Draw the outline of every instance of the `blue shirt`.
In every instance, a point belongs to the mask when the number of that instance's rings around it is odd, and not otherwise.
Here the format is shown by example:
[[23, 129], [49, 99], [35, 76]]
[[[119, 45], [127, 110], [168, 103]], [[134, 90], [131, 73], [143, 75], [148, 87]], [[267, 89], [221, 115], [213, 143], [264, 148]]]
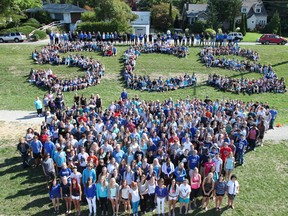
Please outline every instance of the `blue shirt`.
[[88, 166], [87, 168], [84, 169], [82, 176], [82, 183], [85, 184], [86, 184], [89, 177], [92, 177], [92, 181], [95, 182], [96, 180], [96, 173], [94, 169], [89, 170]]
[[54, 143], [50, 141], [51, 142], [45, 142], [44, 145], [44, 153], [49, 153], [51, 157], [51, 159], [55, 149], [55, 147]]
[[59, 174], [60, 177], [65, 177], [63, 176], [69, 177], [68, 180], [69, 178], [70, 180], [70, 176], [72, 172], [70, 168], [65, 168], [67, 169], [60, 169]]
[[194, 169], [195, 167], [199, 167], [198, 166], [200, 159], [199, 155], [193, 156], [194, 155], [190, 155], [188, 158], [188, 161], [190, 169]]
[[155, 194], [157, 194], [157, 197], [161, 197], [161, 198], [169, 196], [168, 195], [168, 191], [167, 187], [163, 188], [161, 188], [158, 186], [156, 186], [155, 190]]
[[244, 152], [245, 146], [249, 145], [248, 144], [247, 140], [240, 140], [238, 144], [236, 144], [237, 150], [239, 152]]
[[108, 182], [105, 188], [101, 183], [97, 183], [96, 188], [97, 199], [100, 198], [104, 198], [108, 197]]
[[179, 182], [183, 182], [185, 177], [186, 177], [186, 171], [184, 167], [182, 171], [181, 172], [177, 166], [174, 172], [174, 173], [176, 177], [176, 181]]
[[84, 188], [84, 193], [87, 199], [88, 198], [93, 198], [95, 197], [97, 192], [96, 191], [96, 184], [94, 183], [89, 187], [86, 186], [86, 182], [84, 185], [85, 185]]
[[115, 150], [112, 155], [115, 159], [118, 164], [120, 164], [121, 161], [125, 153], [123, 153], [125, 152], [121, 150], [118, 152]]
[[41, 142], [42, 141], [37, 140], [37, 141], [32, 140], [30, 144], [32, 148], [33, 153], [38, 154], [40, 153], [41, 149], [43, 146]]
[[123, 99], [127, 99], [128, 97], [128, 93], [126, 92], [122, 92], [121, 95], [122, 100]]
[[60, 198], [61, 197], [60, 192], [60, 184], [56, 184], [55, 186], [52, 186], [49, 192], [50, 199], [56, 198]]
[[42, 104], [41, 100], [36, 100], [35, 99], [34, 104], [37, 110], [38, 109], [42, 109]]

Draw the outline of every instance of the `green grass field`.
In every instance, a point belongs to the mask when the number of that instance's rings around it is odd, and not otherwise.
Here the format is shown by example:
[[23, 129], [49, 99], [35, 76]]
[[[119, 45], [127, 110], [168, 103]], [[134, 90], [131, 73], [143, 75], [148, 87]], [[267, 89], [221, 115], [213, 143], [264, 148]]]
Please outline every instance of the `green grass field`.
[[[247, 101], [251, 100], [256, 101], [267, 101], [275, 106], [279, 111], [279, 120], [283, 125], [288, 123], [287, 113], [288, 102], [286, 94], [276, 94], [269, 93], [249, 96], [237, 95], [230, 93], [223, 93], [205, 85], [209, 73], [215, 73], [228, 76], [242, 77], [239, 72], [228, 70], [205, 68], [198, 60], [199, 48], [190, 48], [190, 55], [185, 59], [179, 59], [174, 56], [155, 54], [144, 54], [140, 56], [136, 66], [136, 73], [148, 75], [155, 77], [162, 75], [164, 77], [180, 75], [195, 72], [199, 80], [197, 88], [187, 88], [171, 92], [158, 93], [156, 92], [152, 93], [129, 90], [130, 98], [136, 94], [142, 98], [154, 100], [158, 99], [163, 100], [171, 97], [174, 99], [184, 98], [188, 95], [203, 98], [208, 95], [212, 98], [235, 98]], [[38, 88], [27, 81], [29, 73], [31, 68], [46, 68], [50, 65], [37, 65], [31, 59], [32, 50], [41, 48], [28, 45], [22, 45], [12, 44], [10, 45], [1, 45], [0, 56], [2, 60], [2, 64], [0, 64], [0, 75], [1, 79], [0, 90], [0, 109], [23, 110], [34, 110], [33, 101], [36, 96], [42, 97], [47, 91]], [[102, 95], [105, 107], [112, 101], [118, 99], [122, 90], [125, 85], [122, 81], [120, 73], [122, 67], [120, 60], [122, 54], [127, 47], [118, 47], [118, 57], [103, 57], [96, 53], [85, 53], [89, 56], [99, 60], [104, 64], [106, 69], [105, 76], [99, 85], [84, 90], [78, 91], [78, 94], [85, 94], [87, 98], [92, 93]], [[288, 81], [288, 74], [286, 73], [288, 50], [285, 46], [250, 46], [250, 48], [259, 52], [261, 57], [260, 63], [272, 64], [279, 77], [283, 77]], [[69, 68], [65, 66], [51, 66], [54, 73], [60, 77], [75, 76], [83, 75], [85, 73], [77, 68]], [[64, 93], [65, 97], [65, 101], [68, 106], [72, 104], [74, 92]], [[244, 77], [257, 78], [261, 75], [254, 73], [245, 73]]]
[[262, 36], [262, 34], [253, 32], [247, 32], [243, 39], [243, 42], [256, 42], [256, 40]]
[[[288, 190], [287, 186], [288, 172], [288, 161], [287, 157], [288, 151], [287, 141], [280, 144], [266, 143], [264, 147], [246, 155], [246, 163], [245, 167], [236, 168], [235, 172], [238, 176], [240, 184], [240, 193], [236, 201], [236, 209], [223, 209], [222, 215], [276, 215], [283, 216], [288, 215]], [[198, 60], [199, 48], [190, 48], [190, 55], [185, 59], [179, 59], [173, 56], [154, 54], [142, 54], [137, 62], [136, 72], [154, 77], [162, 76], [166, 77], [195, 72], [199, 81], [197, 87], [161, 93], [151, 93], [128, 90], [130, 98], [136, 94], [147, 100], [163, 100], [169, 97], [176, 99], [188, 96], [203, 98], [208, 94], [212, 99], [221, 98], [230, 98], [248, 101], [267, 101], [278, 109], [279, 115], [277, 122], [288, 124], [288, 105], [287, 94], [263, 94], [246, 96], [220, 92], [211, 87], [206, 86], [204, 82], [209, 74], [215, 72], [222, 75], [240, 77], [239, 72], [217, 69], [209, 69], [203, 66]], [[21, 159], [15, 150], [16, 138], [5, 140], [0, 138], [0, 179], [2, 183], [0, 187], [0, 215], [52, 215], [51, 206], [45, 186], [44, 179], [40, 168], [25, 170], [21, 169]], [[48, 65], [40, 66], [35, 64], [31, 59], [32, 50], [39, 48], [32, 45], [5, 44], [0, 46], [0, 75], [1, 79], [0, 88], [0, 109], [19, 110], [34, 110], [33, 101], [36, 96], [42, 97], [46, 91], [39, 89], [27, 81], [28, 75], [31, 68], [47, 68]], [[78, 94], [84, 94], [88, 97], [92, 93], [101, 95], [105, 106], [114, 100], [118, 99], [124, 86], [120, 74], [121, 69], [120, 58], [126, 47], [118, 47], [118, 57], [103, 57], [96, 53], [85, 53], [87, 55], [100, 60], [105, 66], [106, 70], [105, 75], [100, 85], [78, 92]], [[286, 70], [288, 61], [288, 49], [284, 46], [260, 46], [248, 47], [260, 53], [261, 63], [272, 64], [279, 77], [284, 77], [287, 81], [288, 75]], [[51, 66], [54, 73], [60, 77], [77, 76], [83, 72], [63, 66]], [[213, 209], [215, 203], [211, 203], [207, 212], [197, 209], [190, 213], [190, 215], [221, 215]], [[66, 105], [71, 105], [74, 92], [65, 94]], [[260, 76], [254, 73], [244, 74], [251, 78]], [[83, 215], [88, 215], [86, 203], [83, 207]], [[61, 208], [63, 213], [65, 208], [63, 204]], [[228, 202], [225, 198], [223, 205]]]
[[[240, 216], [267, 215], [284, 216], [288, 214], [288, 206], [287, 202], [288, 196], [287, 180], [288, 176], [288, 161], [287, 157], [288, 151], [287, 141], [279, 144], [266, 143], [263, 148], [258, 148], [256, 152], [248, 153], [245, 157], [246, 163], [244, 167], [238, 167], [235, 169], [240, 185], [240, 192], [236, 199], [234, 210], [224, 208], [227, 204], [227, 199], [223, 199], [222, 214], [215, 211], [214, 204], [211, 199], [207, 213], [199, 208], [197, 208], [188, 215], [242, 215]], [[15, 151], [15, 148], [10, 147], [8, 148], [0, 148], [0, 173], [2, 185], [0, 183], [0, 200], [1, 206], [0, 211], [0, 215], [31, 215], [48, 216], [53, 214], [48, 196], [48, 192], [45, 186], [45, 179], [40, 168], [23, 170], [21, 166], [21, 159]], [[82, 215], [88, 215], [87, 204], [82, 204]], [[63, 213], [65, 212], [65, 207], [64, 202], [59, 210]], [[201, 203], [199, 197], [198, 207]], [[180, 210], [176, 208], [176, 214]], [[148, 216], [152, 215], [152, 213], [147, 213]]]

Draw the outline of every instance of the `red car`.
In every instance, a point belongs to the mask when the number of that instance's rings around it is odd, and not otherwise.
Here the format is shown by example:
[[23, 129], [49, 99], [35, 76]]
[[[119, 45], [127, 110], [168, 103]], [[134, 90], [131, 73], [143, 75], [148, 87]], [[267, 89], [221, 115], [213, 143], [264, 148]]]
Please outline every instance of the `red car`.
[[266, 34], [262, 35], [258, 41], [263, 44], [269, 45], [267, 44], [273, 43], [285, 45], [287, 43], [287, 39], [281, 37], [275, 34]]

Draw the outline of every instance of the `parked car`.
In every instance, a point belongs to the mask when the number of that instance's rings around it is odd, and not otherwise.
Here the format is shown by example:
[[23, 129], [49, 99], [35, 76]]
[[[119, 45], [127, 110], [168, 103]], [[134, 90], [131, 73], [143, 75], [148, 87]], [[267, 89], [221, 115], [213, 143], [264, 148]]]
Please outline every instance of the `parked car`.
[[279, 36], [280, 35], [272, 34], [263, 34], [257, 41], [263, 44], [269, 45], [267, 44], [273, 43], [285, 45], [287, 43], [287, 39], [284, 38]]
[[238, 41], [242, 41], [243, 40], [243, 36], [241, 32], [231, 32], [227, 35], [232, 36], [232, 40], [238, 39]]
[[27, 40], [27, 38], [23, 33], [19, 32], [11, 32], [13, 33], [9, 33], [1, 35], [0, 36], [0, 43], [6, 42], [13, 41], [17, 43], [20, 42], [24, 42], [22, 41]]

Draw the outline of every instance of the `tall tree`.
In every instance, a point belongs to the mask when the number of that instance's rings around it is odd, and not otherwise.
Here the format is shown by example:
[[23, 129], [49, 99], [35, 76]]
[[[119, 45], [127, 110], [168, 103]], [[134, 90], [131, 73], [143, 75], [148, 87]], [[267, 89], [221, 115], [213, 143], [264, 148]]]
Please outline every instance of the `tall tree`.
[[278, 11], [275, 11], [275, 12], [272, 17], [270, 21], [267, 25], [266, 28], [265, 28], [267, 32], [272, 33], [276, 33], [274, 34], [279, 33], [277, 34], [281, 33], [281, 24], [279, 15]]
[[138, 16], [133, 13], [132, 14], [131, 8], [124, 2], [120, 0], [99, 0], [95, 3], [95, 7], [96, 19], [99, 21], [110, 21], [115, 23], [118, 25], [119, 31], [125, 31], [129, 30], [130, 26], [130, 21], [134, 21], [137, 17]]
[[240, 29], [243, 36], [247, 35], [246, 34], [246, 26], [245, 21], [246, 23], [245, 15], [247, 14], [243, 13], [242, 12], [241, 20], [241, 24]]
[[220, 22], [218, 18], [218, 10], [217, 10], [215, 1], [218, 1], [216, 0], [210, 0], [208, 3], [208, 14], [207, 25], [208, 27], [213, 29], [216, 30], [220, 27]]

